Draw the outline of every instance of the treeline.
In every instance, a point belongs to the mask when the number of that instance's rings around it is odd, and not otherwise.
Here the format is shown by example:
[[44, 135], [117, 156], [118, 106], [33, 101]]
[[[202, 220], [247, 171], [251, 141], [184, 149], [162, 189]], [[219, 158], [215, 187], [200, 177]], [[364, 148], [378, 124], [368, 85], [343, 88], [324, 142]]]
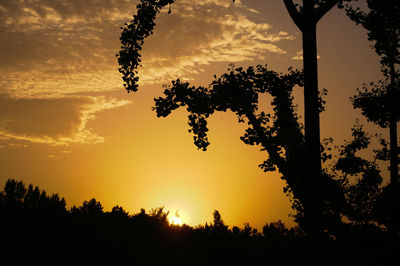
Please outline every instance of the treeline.
[[[298, 227], [288, 229], [281, 221], [266, 223], [261, 233], [246, 223], [243, 228], [226, 226], [218, 210], [213, 212], [214, 219], [212, 223], [194, 227], [187, 225], [178, 226], [169, 224], [167, 214], [162, 207], [147, 212], [143, 209], [138, 213], [130, 214], [118, 205], [108, 212], [103, 210], [101, 203], [95, 199], [83, 202], [82, 206], [75, 206], [67, 211], [65, 200], [56, 194], [49, 195], [44, 191], [32, 185], [26, 186], [22, 181], [8, 180], [0, 194], [1, 240], [4, 245], [2, 259], [16, 265], [24, 263], [68, 263], [93, 265], [97, 263], [117, 265], [127, 264], [134, 265], [276, 265], [290, 265], [299, 263], [305, 259], [306, 241], [302, 232]], [[334, 265], [338, 263], [352, 263], [381, 262], [386, 256], [387, 233], [377, 227], [368, 227], [350, 224], [342, 229], [342, 239], [326, 238], [326, 252], [323, 265]]]

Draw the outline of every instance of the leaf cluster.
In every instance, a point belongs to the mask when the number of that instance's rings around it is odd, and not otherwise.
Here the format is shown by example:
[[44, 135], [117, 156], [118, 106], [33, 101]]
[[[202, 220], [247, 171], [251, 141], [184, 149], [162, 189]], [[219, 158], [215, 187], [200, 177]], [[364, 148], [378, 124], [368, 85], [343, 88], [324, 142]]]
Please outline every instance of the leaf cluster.
[[[377, 202], [382, 190], [381, 186], [383, 180], [376, 159], [385, 159], [381, 150], [375, 150], [375, 157], [371, 160], [365, 159], [358, 154], [370, 146], [371, 142], [371, 136], [364, 131], [362, 125], [356, 124], [352, 129], [352, 140], [342, 145], [338, 148], [339, 156], [330, 172], [339, 183], [345, 196], [346, 204], [341, 211], [346, 216], [353, 222], [367, 224], [377, 220], [375, 210]], [[382, 137], [380, 140], [381, 144], [387, 144]]]
[[[287, 184], [283, 191], [292, 199], [293, 208], [299, 212], [303, 211], [302, 203], [307, 189], [306, 184], [307, 172], [305, 168], [305, 145], [303, 127], [299, 120], [293, 100], [292, 92], [294, 88], [303, 86], [303, 73], [297, 70], [289, 69], [287, 74], [278, 73], [269, 69], [265, 66], [259, 65], [255, 67], [250, 66], [246, 69], [232, 66], [228, 71], [219, 77], [215, 77], [208, 88], [200, 86], [196, 87], [177, 79], [169, 85], [165, 85], [164, 96], [155, 99], [154, 109], [159, 117], [165, 117], [178, 108], [186, 108], [188, 115], [189, 132], [193, 133], [194, 144], [200, 149], [206, 150], [210, 143], [207, 134], [208, 130], [207, 119], [217, 111], [222, 112], [229, 111], [235, 113], [240, 124], [245, 122], [248, 126], [240, 140], [247, 144], [260, 146], [261, 151], [267, 151], [268, 158], [258, 166], [266, 172], [279, 170], [281, 177]], [[259, 100], [264, 94], [271, 98], [271, 111], [267, 112], [259, 106]], [[324, 101], [320, 98], [321, 110], [322, 112]], [[326, 94], [324, 90], [320, 97]]]
[[[363, 115], [371, 122], [375, 123], [384, 128], [388, 128], [391, 117], [395, 117], [396, 122], [400, 120], [400, 106], [397, 104], [393, 104], [394, 99], [400, 99], [400, 90], [398, 89], [391, 91], [391, 84], [385, 79], [378, 82], [372, 82], [369, 84], [364, 84], [362, 88], [357, 88], [357, 94], [350, 98], [354, 108], [360, 109]], [[395, 87], [398, 88], [398, 81]]]
[[118, 54], [116, 54], [120, 66], [119, 71], [122, 75], [125, 89], [129, 92], [134, 92], [138, 90], [138, 84], [139, 78], [137, 75], [138, 71], [137, 70], [141, 65], [141, 56], [140, 52], [144, 43], [144, 39], [150, 36], [153, 32], [155, 25], [155, 20], [157, 13], [159, 13], [164, 6], [171, 5], [175, 0], [141, 0], [137, 6], [137, 13], [129, 23], [125, 23], [123, 27], [121, 27], [122, 30], [120, 38], [121, 44], [121, 48]]
[[[292, 91], [295, 86], [303, 86], [303, 75], [301, 71], [290, 69], [288, 74], [280, 74], [270, 70], [265, 66], [258, 65], [257, 67], [250, 67], [246, 69], [233, 67], [225, 73], [212, 81], [209, 88], [189, 86], [189, 83], [177, 80], [166, 86], [163, 97], [156, 98], [154, 109], [159, 117], [166, 117], [174, 110], [180, 107], [185, 107], [188, 112], [188, 123], [190, 127], [189, 131], [194, 134], [194, 143], [199, 149], [206, 150], [209, 144], [207, 122], [207, 118], [217, 111], [230, 111], [236, 114], [240, 123], [245, 123], [249, 125], [241, 139], [245, 143], [251, 145], [260, 145], [262, 150], [268, 151], [269, 159], [259, 166], [266, 171], [275, 170], [276, 165], [286, 178], [289, 174], [289, 165], [302, 149], [304, 144], [304, 138], [302, 132], [302, 126], [298, 121], [298, 117], [296, 113], [296, 108], [293, 103]], [[272, 113], [267, 113], [259, 110], [259, 99], [262, 94], [272, 95]]]
[[381, 56], [381, 64], [386, 67], [392, 64], [400, 64], [400, 50], [399, 52], [400, 44], [400, 2], [397, 0], [367, 0], [369, 11], [368, 13], [360, 9], [359, 7], [355, 8], [350, 5], [346, 5], [346, 11], [350, 18], [358, 24], [361, 24], [368, 32], [368, 39], [373, 42], [373, 47], [378, 55]]

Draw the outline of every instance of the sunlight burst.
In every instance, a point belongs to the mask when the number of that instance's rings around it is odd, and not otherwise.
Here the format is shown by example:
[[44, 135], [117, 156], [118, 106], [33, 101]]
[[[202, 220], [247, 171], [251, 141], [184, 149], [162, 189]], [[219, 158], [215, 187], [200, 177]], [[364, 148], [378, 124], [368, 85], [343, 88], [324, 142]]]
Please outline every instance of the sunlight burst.
[[182, 224], [182, 219], [180, 217], [176, 216], [173, 217], [169, 219], [171, 220], [169, 221], [171, 225], [181, 226]]

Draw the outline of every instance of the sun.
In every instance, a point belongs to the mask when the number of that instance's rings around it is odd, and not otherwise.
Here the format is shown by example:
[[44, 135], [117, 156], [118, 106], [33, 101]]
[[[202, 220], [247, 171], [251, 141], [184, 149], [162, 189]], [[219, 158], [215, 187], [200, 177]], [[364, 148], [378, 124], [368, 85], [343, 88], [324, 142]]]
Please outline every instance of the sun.
[[169, 223], [172, 225], [178, 226], [182, 226], [182, 220], [179, 214], [179, 211], [176, 211], [174, 216], [170, 218], [167, 219], [169, 219]]
[[176, 216], [175, 216], [171, 218], [170, 217], [169, 221], [171, 225], [181, 226], [182, 224], [182, 219], [180, 217]]

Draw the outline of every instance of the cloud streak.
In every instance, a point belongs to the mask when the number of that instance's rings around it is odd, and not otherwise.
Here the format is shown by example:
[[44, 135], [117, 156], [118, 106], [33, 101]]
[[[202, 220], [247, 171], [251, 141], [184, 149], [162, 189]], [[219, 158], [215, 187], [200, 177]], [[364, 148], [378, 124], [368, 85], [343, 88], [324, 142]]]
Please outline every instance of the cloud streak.
[[113, 99], [108, 99], [104, 97], [93, 97], [89, 96], [83, 97], [45, 98], [14, 98], [4, 95], [0, 95], [0, 139], [9, 140], [23, 140], [35, 143], [42, 143], [54, 145], [68, 145], [72, 143], [79, 143], [92, 144], [104, 142], [104, 138], [100, 136], [88, 128], [88, 122], [96, 118], [96, 113], [103, 111], [121, 107], [127, 105], [128, 101]]
[[[296, 55], [290, 59], [294, 60], [301, 60], [299, 61], [303, 60], [303, 51], [301, 50], [297, 52], [296, 51]], [[317, 59], [320, 59], [320, 57], [321, 56], [317, 55]]]
[[38, 0], [26, 1], [7, 1], [0, 1], [0, 49], [2, 53], [0, 63], [1, 80], [0, 85], [3, 91], [16, 97], [42, 97], [42, 95], [53, 96], [92, 91], [109, 91], [122, 87], [114, 54], [119, 46], [119, 27], [134, 11], [135, 4], [131, 1], [120, 0], [100, 1], [89, 0], [85, 1]]
[[[137, 0], [29, 0], [0, 0], [0, 50], [1, 54], [0, 67], [0, 141], [20, 140], [55, 145], [67, 145], [73, 143], [101, 143], [105, 139], [87, 126], [89, 121], [95, 119], [97, 113], [127, 105], [127, 101], [99, 96], [86, 96], [105, 94], [110, 91], [123, 90], [122, 81], [115, 55], [120, 47], [120, 26], [129, 21], [135, 12]], [[165, 83], [176, 78], [194, 79], [198, 74], [204, 71], [213, 63], [237, 63], [249, 60], [266, 58], [271, 55], [285, 55], [286, 51], [280, 47], [279, 42], [296, 38], [269, 25], [259, 13], [238, 1], [214, 0], [178, 0], [172, 6], [172, 14], [168, 15], [167, 10], [163, 10], [158, 18], [155, 34], [146, 40], [143, 52], [143, 66], [139, 73], [142, 85]]]
[[278, 42], [285, 40], [292, 40], [296, 38], [284, 31], [276, 30], [261, 18], [258, 12], [238, 2], [233, 4], [228, 1], [202, 1], [182, 0], [173, 5], [172, 14], [168, 15], [164, 11], [156, 21], [157, 25], [155, 32], [145, 43], [143, 53], [143, 66], [139, 74], [143, 83], [160, 82], [179, 77], [190, 77], [203, 71], [209, 64], [221, 62], [241, 62], [256, 59], [264, 59], [272, 54], [283, 55], [287, 52], [278, 46]]
[[[120, 26], [129, 21], [134, 13], [137, 0], [89, 0], [85, 1], [75, 0], [66, 1], [60, 0], [34, 0], [30, 1], [8, 0], [0, 2], [0, 51], [3, 51], [0, 63], [0, 87], [8, 93], [16, 97], [40, 97], [44, 95], [57, 96], [73, 93], [116, 90], [123, 88], [115, 55], [119, 49]], [[155, 34], [146, 41], [143, 53], [143, 67], [140, 72], [142, 84], [151, 84], [163, 82], [179, 77], [193, 77], [207, 68], [210, 64], [218, 62], [236, 63], [254, 59], [262, 59], [272, 54], [283, 55], [287, 52], [279, 46], [279, 42], [285, 40], [293, 40], [295, 37], [270, 25], [257, 12], [238, 1], [234, 4], [230, 1], [222, 0], [178, 0], [172, 6], [172, 14], [168, 15], [165, 9], [158, 18]]]

